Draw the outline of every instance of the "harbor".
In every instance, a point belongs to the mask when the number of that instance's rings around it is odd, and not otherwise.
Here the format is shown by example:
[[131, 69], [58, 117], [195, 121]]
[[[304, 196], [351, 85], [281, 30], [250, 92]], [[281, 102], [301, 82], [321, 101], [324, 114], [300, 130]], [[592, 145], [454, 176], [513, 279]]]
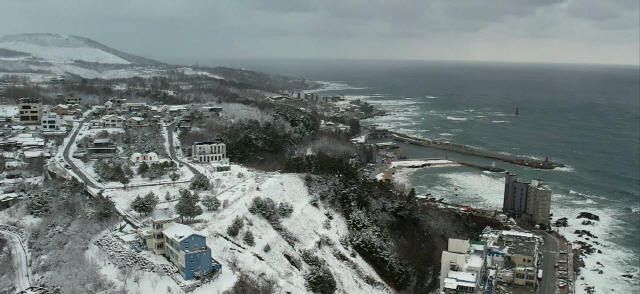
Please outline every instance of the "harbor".
[[[541, 160], [524, 156], [514, 155], [484, 150], [460, 144], [449, 142], [425, 139], [411, 136], [390, 130], [377, 128], [372, 126], [365, 139], [374, 138], [390, 138], [396, 141], [414, 145], [427, 147], [476, 156], [500, 160], [509, 163], [539, 169], [553, 169], [557, 167], [565, 166], [561, 163], [549, 161], [549, 159]], [[468, 162], [458, 162], [460, 164], [482, 168], [491, 171], [492, 167], [481, 166]]]

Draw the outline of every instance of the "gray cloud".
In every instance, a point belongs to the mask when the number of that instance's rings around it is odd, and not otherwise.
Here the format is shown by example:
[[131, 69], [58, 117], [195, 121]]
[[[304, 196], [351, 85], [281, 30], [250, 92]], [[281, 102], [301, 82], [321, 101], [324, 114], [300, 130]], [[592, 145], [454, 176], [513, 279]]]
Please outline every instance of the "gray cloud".
[[121, 50], [170, 62], [191, 62], [227, 58], [333, 58], [498, 60], [536, 62], [567, 62], [639, 64], [640, 11], [637, 0], [605, 1], [594, 0], [538, 1], [493, 1], [459, 0], [455, 1], [389, 0], [295, 0], [220, 0], [216, 1], [196, 0], [185, 1], [151, 0], [74, 1], [70, 0], [48, 1], [41, 0], [25, 1], [0, 0], [0, 35], [30, 32], [49, 32], [84, 36]]

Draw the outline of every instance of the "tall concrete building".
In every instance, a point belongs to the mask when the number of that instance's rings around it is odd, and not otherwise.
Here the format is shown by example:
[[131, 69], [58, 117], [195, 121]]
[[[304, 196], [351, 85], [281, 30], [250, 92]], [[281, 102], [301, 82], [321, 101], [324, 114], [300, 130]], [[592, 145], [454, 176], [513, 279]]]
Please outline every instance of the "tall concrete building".
[[42, 104], [40, 98], [20, 98], [18, 101], [19, 115], [19, 119], [21, 123], [28, 124], [40, 124], [42, 116]]
[[516, 174], [511, 174], [507, 171], [506, 175], [504, 196], [503, 203], [503, 212], [526, 212], [527, 195], [529, 183], [522, 181], [518, 179]]
[[536, 180], [529, 182], [525, 182], [517, 178], [516, 174], [511, 174], [506, 172], [505, 187], [503, 203], [503, 211], [519, 214], [523, 217], [523, 220], [536, 224], [548, 225], [549, 221], [551, 197], [551, 190], [542, 186], [542, 181]]
[[532, 180], [528, 188], [527, 198], [526, 213], [527, 216], [532, 223], [538, 224], [542, 224], [547, 225], [549, 222], [550, 212], [551, 194], [551, 190], [542, 186], [542, 181], [536, 180]]

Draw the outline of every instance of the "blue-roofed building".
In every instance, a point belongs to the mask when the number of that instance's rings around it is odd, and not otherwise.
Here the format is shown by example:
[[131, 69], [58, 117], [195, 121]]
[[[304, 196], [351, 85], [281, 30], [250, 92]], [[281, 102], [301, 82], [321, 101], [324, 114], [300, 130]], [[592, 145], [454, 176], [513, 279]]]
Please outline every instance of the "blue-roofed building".
[[220, 270], [222, 265], [212, 259], [210, 248], [206, 246], [206, 237], [199, 234], [189, 227], [185, 225], [175, 223], [163, 230], [164, 240], [164, 245], [165, 253], [169, 260], [177, 266], [181, 275], [186, 281], [200, 275], [204, 275], [211, 271]]

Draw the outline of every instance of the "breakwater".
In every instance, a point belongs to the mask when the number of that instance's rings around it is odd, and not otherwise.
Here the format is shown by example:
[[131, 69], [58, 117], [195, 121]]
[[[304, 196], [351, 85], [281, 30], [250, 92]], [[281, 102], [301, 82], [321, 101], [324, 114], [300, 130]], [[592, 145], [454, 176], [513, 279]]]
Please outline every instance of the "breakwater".
[[[393, 131], [387, 131], [385, 136], [400, 142], [416, 145], [445, 150], [459, 153], [472, 155], [495, 159], [510, 163], [534, 168], [545, 169], [552, 169], [564, 166], [563, 164], [550, 161], [548, 159], [540, 160], [528, 157], [501, 153], [489, 151], [454, 143], [419, 138], [400, 133]], [[381, 132], [376, 132], [377, 137], [381, 137]]]

